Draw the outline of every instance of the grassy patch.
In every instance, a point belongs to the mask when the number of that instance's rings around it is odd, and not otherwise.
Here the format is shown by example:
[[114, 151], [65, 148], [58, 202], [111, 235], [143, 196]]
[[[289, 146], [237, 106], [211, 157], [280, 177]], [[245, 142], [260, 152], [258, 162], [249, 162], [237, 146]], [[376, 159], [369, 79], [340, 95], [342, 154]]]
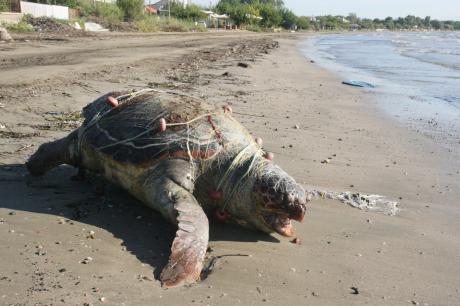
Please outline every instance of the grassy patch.
[[247, 25], [245, 28], [246, 30], [254, 32], [262, 32], [263, 29], [262, 29], [260, 25], [254, 24], [250, 24], [252, 25]]
[[32, 32], [34, 31], [34, 29], [31, 25], [24, 21], [20, 21], [19, 23], [15, 24], [10, 23], [2, 24], [1, 26], [5, 27], [8, 31], [13, 32], [19, 33]]
[[167, 32], [190, 32], [188, 31], [203, 32], [207, 30], [203, 27], [195, 24], [194, 22], [172, 18], [170, 19], [164, 18], [160, 18], [156, 16], [145, 16], [145, 17], [135, 22], [135, 23], [140, 32], [156, 32], [160, 31]]

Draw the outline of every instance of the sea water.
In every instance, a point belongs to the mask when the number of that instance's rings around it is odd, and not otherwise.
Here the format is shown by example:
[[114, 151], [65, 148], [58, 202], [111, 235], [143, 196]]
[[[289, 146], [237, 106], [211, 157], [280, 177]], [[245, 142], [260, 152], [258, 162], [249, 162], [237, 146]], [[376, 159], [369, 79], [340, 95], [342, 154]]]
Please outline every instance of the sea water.
[[305, 56], [315, 61], [320, 65], [337, 73], [345, 80], [358, 80], [367, 82], [377, 85], [375, 89], [359, 89], [375, 94], [375, 100], [382, 109], [408, 126], [445, 145], [451, 149], [458, 146], [460, 142], [460, 32], [373, 32], [371, 33], [359, 33], [320, 35], [309, 39], [302, 44], [302, 50]]

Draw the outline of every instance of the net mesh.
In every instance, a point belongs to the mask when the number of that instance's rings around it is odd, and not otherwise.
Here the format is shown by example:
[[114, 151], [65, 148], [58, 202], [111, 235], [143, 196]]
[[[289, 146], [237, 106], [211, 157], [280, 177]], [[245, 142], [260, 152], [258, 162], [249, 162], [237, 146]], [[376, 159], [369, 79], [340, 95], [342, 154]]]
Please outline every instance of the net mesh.
[[355, 192], [346, 191], [342, 192], [329, 191], [325, 190], [318, 189], [313, 187], [314, 188], [307, 188], [307, 193], [310, 199], [320, 199], [325, 198], [335, 200], [348, 205], [355, 208], [362, 210], [380, 213], [387, 215], [392, 216], [396, 215], [400, 210], [397, 201], [391, 200], [384, 196], [373, 194], [366, 194]]

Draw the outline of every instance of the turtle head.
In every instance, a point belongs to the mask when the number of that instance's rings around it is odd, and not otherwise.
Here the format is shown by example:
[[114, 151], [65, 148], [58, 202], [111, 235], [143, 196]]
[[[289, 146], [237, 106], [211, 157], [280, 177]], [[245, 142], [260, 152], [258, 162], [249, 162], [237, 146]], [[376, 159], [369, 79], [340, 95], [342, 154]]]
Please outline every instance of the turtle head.
[[254, 225], [265, 232], [271, 232], [275, 231], [281, 235], [290, 237], [295, 235], [291, 220], [302, 222], [305, 216], [307, 199], [305, 190], [291, 177], [279, 167], [270, 162], [263, 164], [254, 181], [253, 190], [253, 199], [256, 213], [258, 218]]

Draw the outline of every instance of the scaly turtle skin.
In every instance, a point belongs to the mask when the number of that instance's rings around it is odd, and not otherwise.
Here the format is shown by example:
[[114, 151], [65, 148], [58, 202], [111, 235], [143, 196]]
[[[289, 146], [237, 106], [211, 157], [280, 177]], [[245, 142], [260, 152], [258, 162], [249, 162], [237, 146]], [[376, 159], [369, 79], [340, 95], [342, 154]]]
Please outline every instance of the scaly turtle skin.
[[35, 154], [31, 156], [26, 165], [31, 175], [40, 175], [61, 164], [68, 164], [102, 174], [109, 181], [121, 186], [145, 204], [158, 211], [167, 219], [177, 225], [178, 229], [172, 245], [170, 258], [160, 277], [164, 287], [172, 287], [186, 283], [192, 283], [199, 279], [208, 243], [208, 233], [209, 229], [207, 216], [216, 213], [219, 218], [269, 233], [274, 231], [285, 236], [294, 236], [291, 220], [303, 221], [305, 213], [307, 198], [304, 190], [286, 173], [266, 158], [259, 145], [242, 125], [233, 119], [230, 112], [212, 107], [200, 100], [176, 93], [146, 90], [135, 93], [109, 93], [83, 108], [84, 124], [63, 139], [41, 145]]

